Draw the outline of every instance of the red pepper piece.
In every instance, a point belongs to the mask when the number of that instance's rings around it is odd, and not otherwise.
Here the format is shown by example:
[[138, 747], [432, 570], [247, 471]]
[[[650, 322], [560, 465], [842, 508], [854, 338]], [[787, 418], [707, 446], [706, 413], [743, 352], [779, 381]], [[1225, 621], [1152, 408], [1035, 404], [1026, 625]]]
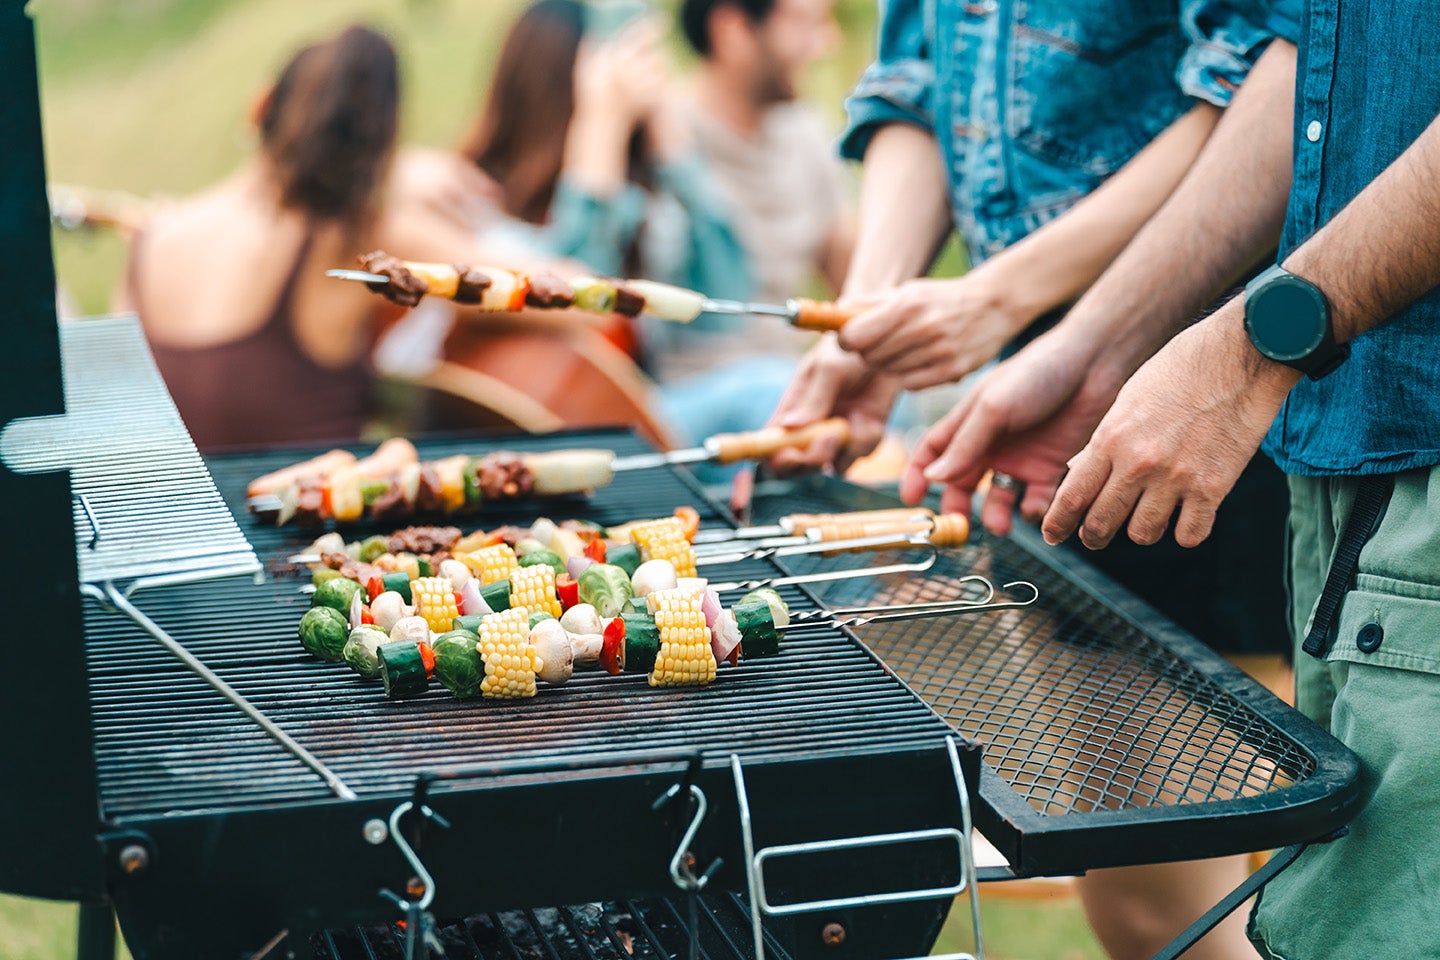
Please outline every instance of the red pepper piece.
[[366, 585], [366, 589], [368, 602], [373, 603], [376, 598], [385, 590], [382, 578], [379, 575], [370, 577]]
[[584, 556], [599, 563], [606, 563], [607, 546], [606, 541], [601, 538], [596, 538], [591, 540], [585, 545], [584, 552]]
[[428, 676], [433, 676], [435, 664], [435, 657], [433, 649], [429, 643], [425, 641], [416, 641]]
[[555, 583], [557, 594], [563, 610], [567, 610], [579, 603], [578, 592], [578, 582], [566, 572], [557, 577]]
[[463, 609], [464, 605], [464, 600], [461, 591], [454, 591], [453, 593], [456, 603], [458, 609]]
[[361, 605], [360, 615], [362, 624], [375, 624], [376, 621], [372, 612], [368, 605]]
[[729, 665], [733, 666], [737, 665], [740, 657], [740, 644], [737, 644], [731, 651], [725, 660]]
[[616, 616], [604, 628], [602, 647], [600, 655], [600, 663], [605, 672], [615, 675], [621, 673], [623, 669], [623, 655], [625, 635], [625, 623], [622, 617]]
[[683, 505], [675, 509], [674, 515], [682, 520], [683, 528], [686, 539], [692, 542], [699, 528], [699, 515], [696, 509], [687, 505]]

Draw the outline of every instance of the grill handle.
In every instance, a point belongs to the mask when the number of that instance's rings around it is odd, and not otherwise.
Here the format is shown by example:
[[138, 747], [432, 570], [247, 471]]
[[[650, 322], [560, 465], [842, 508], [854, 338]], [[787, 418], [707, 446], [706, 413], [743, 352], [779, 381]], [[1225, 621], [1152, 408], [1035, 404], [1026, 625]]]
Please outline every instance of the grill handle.
[[[799, 913], [955, 896], [968, 889], [976, 947], [975, 955], [960, 953], [947, 955], [943, 960], [983, 960], [983, 947], [980, 927], [978, 891], [971, 840], [972, 825], [968, 790], [954, 738], [947, 736], [945, 743], [958, 793], [962, 828], [938, 828], [775, 846], [755, 851], [752, 818], [739, 754], [731, 754], [731, 767], [736, 787], [755, 949], [755, 960], [765, 960], [762, 915], [784, 916]], [[763, 867], [766, 860], [801, 854], [893, 845], [945, 838], [956, 840], [960, 871], [959, 882], [948, 887], [877, 894], [864, 894], [843, 898], [778, 905], [770, 904], [766, 896]]]

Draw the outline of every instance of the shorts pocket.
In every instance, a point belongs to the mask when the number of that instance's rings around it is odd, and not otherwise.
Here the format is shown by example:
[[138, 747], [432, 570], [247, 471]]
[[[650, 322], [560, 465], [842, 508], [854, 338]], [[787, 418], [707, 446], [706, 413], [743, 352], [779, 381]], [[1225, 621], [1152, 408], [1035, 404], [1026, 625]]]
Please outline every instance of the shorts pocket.
[[1356, 588], [1347, 594], [1337, 619], [1327, 660], [1339, 660], [1440, 675], [1440, 586], [1361, 573], [1357, 577]]

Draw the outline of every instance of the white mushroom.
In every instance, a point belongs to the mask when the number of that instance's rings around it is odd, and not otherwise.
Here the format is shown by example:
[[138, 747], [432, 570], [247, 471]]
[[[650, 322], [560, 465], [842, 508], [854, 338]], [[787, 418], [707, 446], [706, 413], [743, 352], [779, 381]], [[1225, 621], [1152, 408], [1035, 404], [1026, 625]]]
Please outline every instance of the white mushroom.
[[677, 577], [674, 565], [667, 560], [655, 559], [640, 564], [631, 577], [635, 597], [644, 597], [655, 591], [675, 588], [677, 584]]
[[427, 621], [421, 616], [406, 616], [397, 621], [390, 631], [391, 640], [409, 640], [417, 642], [430, 640], [430, 631]]
[[538, 674], [539, 680], [559, 686], [572, 677], [575, 657], [570, 635], [558, 620], [547, 619], [539, 622], [531, 631], [531, 642], [535, 645], [538, 658], [543, 662]]
[[569, 632], [573, 634], [596, 634], [602, 631], [601, 619], [595, 607], [588, 603], [579, 603], [564, 611], [559, 621], [562, 626]]
[[463, 586], [472, 576], [470, 569], [461, 561], [453, 559], [447, 559], [440, 564], [439, 571], [440, 575], [449, 579], [455, 590], [460, 590]]
[[405, 604], [402, 595], [395, 591], [387, 591], [378, 595], [371, 604], [371, 611], [376, 625], [388, 634], [401, 619], [412, 614], [413, 610]]
[[603, 637], [601, 633], [571, 633], [570, 637], [575, 667], [593, 667], [598, 665], [603, 644]]

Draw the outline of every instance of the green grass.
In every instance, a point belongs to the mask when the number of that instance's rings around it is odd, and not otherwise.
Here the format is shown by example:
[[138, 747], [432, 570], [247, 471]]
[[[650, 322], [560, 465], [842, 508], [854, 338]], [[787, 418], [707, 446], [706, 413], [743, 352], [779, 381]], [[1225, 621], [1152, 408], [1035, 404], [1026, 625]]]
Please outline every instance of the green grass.
[[[76, 905], [0, 895], [0, 943], [4, 944], [4, 960], [73, 960], [76, 954], [76, 938], [78, 909]], [[118, 960], [130, 960], [130, 955], [122, 943], [117, 953]]]

